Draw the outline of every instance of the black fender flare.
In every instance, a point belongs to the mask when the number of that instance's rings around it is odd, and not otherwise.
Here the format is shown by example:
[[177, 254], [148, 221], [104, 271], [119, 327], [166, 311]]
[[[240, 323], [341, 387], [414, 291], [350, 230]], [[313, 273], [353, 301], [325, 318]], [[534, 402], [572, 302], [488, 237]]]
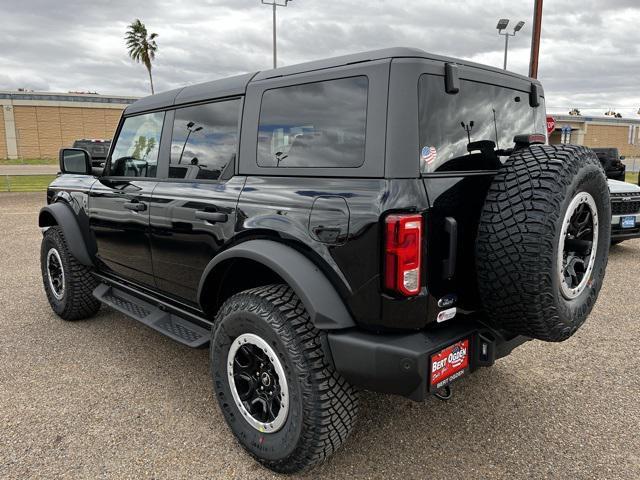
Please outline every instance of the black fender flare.
[[[38, 223], [41, 228], [53, 226], [57, 224], [62, 228], [67, 245], [73, 256], [83, 265], [90, 266], [94, 265], [85, 243], [85, 238], [72, 209], [64, 203], [57, 202], [46, 206], [40, 210]], [[53, 223], [50, 218], [53, 218]]]
[[340, 296], [328, 279], [313, 262], [296, 250], [284, 244], [269, 240], [258, 239], [247, 241], [229, 248], [216, 256], [207, 266], [201, 278], [198, 290], [198, 299], [202, 298], [205, 281], [214, 270], [224, 262], [236, 258], [249, 259], [264, 265], [276, 273], [294, 290], [305, 306], [315, 327], [322, 330], [331, 330], [355, 327], [353, 319]]

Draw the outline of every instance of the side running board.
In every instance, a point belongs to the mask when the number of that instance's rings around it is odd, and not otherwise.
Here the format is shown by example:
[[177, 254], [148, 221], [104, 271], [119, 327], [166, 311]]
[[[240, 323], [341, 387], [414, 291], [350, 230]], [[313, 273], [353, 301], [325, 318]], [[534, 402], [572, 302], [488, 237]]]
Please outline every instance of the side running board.
[[165, 311], [154, 305], [109, 285], [102, 283], [94, 290], [93, 294], [99, 301], [128, 316], [142, 323], [187, 346], [195, 348], [205, 345], [209, 341], [210, 332], [206, 329], [172, 313]]

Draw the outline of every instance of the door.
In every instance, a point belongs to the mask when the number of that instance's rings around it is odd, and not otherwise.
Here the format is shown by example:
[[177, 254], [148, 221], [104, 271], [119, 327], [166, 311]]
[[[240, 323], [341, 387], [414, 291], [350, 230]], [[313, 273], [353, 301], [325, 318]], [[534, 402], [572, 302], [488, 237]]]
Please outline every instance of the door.
[[118, 275], [132, 281], [150, 286], [154, 285], [150, 246], [149, 221], [150, 211], [149, 204], [153, 190], [157, 184], [157, 169], [161, 134], [165, 115], [163, 111], [126, 118], [123, 122], [104, 176], [95, 182], [90, 192], [89, 203], [89, 223], [97, 243], [97, 256], [109, 270]]
[[154, 191], [151, 206], [151, 249], [157, 286], [167, 294], [195, 304], [200, 280], [206, 266], [221, 248], [233, 237], [236, 218], [236, 207], [245, 179], [234, 175], [242, 100], [238, 98], [175, 109], [171, 145], [170, 161], [167, 178], [161, 179]]

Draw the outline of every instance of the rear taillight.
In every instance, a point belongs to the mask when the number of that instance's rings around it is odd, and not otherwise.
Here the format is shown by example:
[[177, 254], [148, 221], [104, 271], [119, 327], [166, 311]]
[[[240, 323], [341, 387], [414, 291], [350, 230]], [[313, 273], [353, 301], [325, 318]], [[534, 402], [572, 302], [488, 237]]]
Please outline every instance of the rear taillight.
[[386, 289], [408, 296], [416, 295], [420, 292], [421, 284], [421, 251], [423, 227], [423, 220], [420, 215], [412, 214], [390, 214], [385, 221], [385, 265], [384, 284]]

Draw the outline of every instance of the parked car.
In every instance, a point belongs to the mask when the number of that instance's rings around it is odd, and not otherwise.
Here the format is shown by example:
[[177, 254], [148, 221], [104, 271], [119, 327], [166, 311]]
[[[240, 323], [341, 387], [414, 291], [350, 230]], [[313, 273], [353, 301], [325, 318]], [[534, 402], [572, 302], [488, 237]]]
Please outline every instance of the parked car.
[[75, 141], [74, 140], [73, 148], [78, 148], [86, 150], [90, 155], [92, 166], [97, 168], [104, 167], [105, 161], [111, 144], [111, 140], [99, 139], [80, 139]]
[[611, 224], [611, 244], [617, 244], [627, 239], [640, 238], [640, 186], [634, 185], [629, 183], [613, 180], [608, 181], [611, 199], [611, 211], [612, 215]]
[[356, 422], [359, 389], [396, 394], [421, 402], [431, 394], [447, 399], [451, 383], [495, 362], [529, 339], [560, 342], [574, 334], [587, 318], [601, 287], [608, 258], [611, 210], [606, 178], [596, 155], [584, 146], [546, 145], [544, 93], [539, 81], [491, 67], [400, 47], [329, 59], [195, 85], [143, 98], [125, 109], [104, 172], [93, 176], [86, 150], [64, 149], [60, 152], [62, 174], [51, 183], [38, 223], [44, 230], [41, 254], [43, 284], [52, 309], [65, 320], [89, 318], [105, 304], [190, 347], [209, 346], [213, 389], [226, 422], [242, 446], [265, 466], [277, 472], [295, 472], [317, 465], [343, 443]]
[[624, 182], [625, 180], [626, 167], [622, 161], [625, 157], [619, 155], [619, 152], [617, 148], [593, 148], [592, 149], [596, 154], [601, 162], [607, 176], [607, 178]]

